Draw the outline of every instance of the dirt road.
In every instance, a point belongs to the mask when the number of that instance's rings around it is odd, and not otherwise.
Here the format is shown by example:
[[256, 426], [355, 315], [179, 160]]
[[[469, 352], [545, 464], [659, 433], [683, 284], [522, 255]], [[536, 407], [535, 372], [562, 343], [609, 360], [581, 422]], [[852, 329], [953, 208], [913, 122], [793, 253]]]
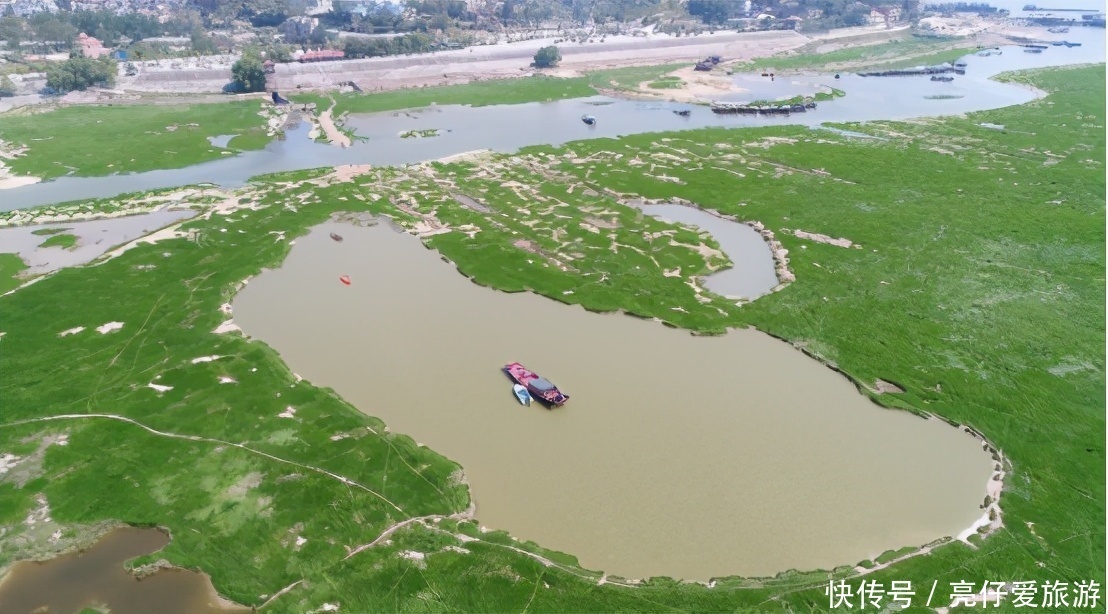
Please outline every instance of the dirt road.
[[[279, 64], [276, 69], [277, 88], [282, 91], [301, 89], [334, 89], [342, 82], [353, 81], [366, 91], [380, 91], [419, 86], [469, 82], [473, 80], [515, 77], [531, 73], [530, 62], [537, 48], [555, 43], [555, 39], [538, 39], [424, 54], [305, 64]], [[766, 56], [801, 47], [826, 37], [841, 37], [846, 33], [863, 41], [868, 38], [887, 39], [891, 33], [882, 26], [868, 26], [813, 36], [787, 31], [742, 33], [728, 32], [682, 37], [660, 34], [608, 36], [603, 42], [558, 44], [563, 57], [559, 73], [564, 74], [606, 68], [694, 61], [709, 55], [719, 55], [732, 60]], [[178, 66], [141, 67], [139, 75], [120, 78], [117, 87], [122, 90], [148, 92], [201, 93], [218, 92], [229, 83], [231, 58], [221, 57], [181, 62]]]

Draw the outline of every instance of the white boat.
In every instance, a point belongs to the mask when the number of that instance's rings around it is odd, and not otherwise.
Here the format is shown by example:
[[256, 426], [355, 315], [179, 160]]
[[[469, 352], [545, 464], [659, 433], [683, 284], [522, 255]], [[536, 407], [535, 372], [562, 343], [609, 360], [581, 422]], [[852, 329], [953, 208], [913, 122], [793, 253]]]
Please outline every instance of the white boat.
[[532, 398], [526, 387], [519, 384], [513, 384], [513, 390], [514, 394], [522, 405], [529, 406], [531, 403]]

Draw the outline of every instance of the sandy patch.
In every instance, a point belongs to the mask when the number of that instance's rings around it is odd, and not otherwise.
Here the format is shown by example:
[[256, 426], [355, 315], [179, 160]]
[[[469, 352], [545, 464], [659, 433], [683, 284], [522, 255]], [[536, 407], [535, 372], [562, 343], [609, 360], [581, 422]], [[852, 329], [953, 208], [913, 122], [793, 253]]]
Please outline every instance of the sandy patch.
[[217, 360], [222, 357], [218, 355], [212, 355], [208, 356], [204, 356], [196, 358], [191, 360], [191, 364], [196, 364], [210, 362]]
[[23, 458], [6, 453], [0, 455], [0, 475], [7, 473], [12, 468], [19, 464], [22, 459]]
[[333, 106], [319, 115], [319, 124], [330, 144], [342, 147], [349, 147], [351, 144], [350, 138], [336, 127], [332, 117]]
[[291, 406], [287, 406], [285, 410], [278, 415], [278, 417], [283, 418], [290, 418], [288, 419], [294, 418], [296, 413], [296, 409]]
[[0, 140], [0, 190], [5, 189], [14, 188], [39, 182], [42, 178], [31, 176], [21, 176], [15, 175], [7, 165], [5, 161], [10, 160], [26, 154], [27, 146], [17, 147], [10, 143]]
[[96, 328], [97, 332], [101, 334], [107, 334], [118, 330], [122, 328], [125, 323], [112, 321]]
[[244, 476], [237, 482], [228, 488], [227, 492], [228, 496], [238, 499], [242, 499], [250, 490], [259, 486], [262, 482], [263, 474], [259, 472], [251, 472]]
[[902, 393], [906, 391], [899, 386], [890, 382], [879, 379], [874, 384], [873, 389], [877, 394], [898, 393]]
[[228, 376], [220, 376], [218, 380], [220, 384], [234, 384], [238, 381]]
[[152, 382], [146, 386], [161, 393], [174, 389], [170, 386], [160, 385]]
[[836, 239], [824, 234], [812, 233], [800, 230], [794, 230], [794, 235], [799, 238], [815, 242], [827, 244], [845, 248], [849, 248], [854, 245], [852, 241], [844, 238], [840, 238]]
[[221, 324], [211, 332], [215, 334], [224, 334], [236, 331], [241, 331], [240, 327], [231, 320], [229, 319]]
[[63, 337], [76, 334], [81, 332], [85, 330], [85, 327], [81, 326], [80, 326], [62, 331], [58, 334], [59, 337]]
[[334, 171], [332, 175], [335, 181], [340, 182], [348, 182], [359, 176], [369, 173], [374, 168], [368, 164], [363, 165], [341, 165], [334, 167]]

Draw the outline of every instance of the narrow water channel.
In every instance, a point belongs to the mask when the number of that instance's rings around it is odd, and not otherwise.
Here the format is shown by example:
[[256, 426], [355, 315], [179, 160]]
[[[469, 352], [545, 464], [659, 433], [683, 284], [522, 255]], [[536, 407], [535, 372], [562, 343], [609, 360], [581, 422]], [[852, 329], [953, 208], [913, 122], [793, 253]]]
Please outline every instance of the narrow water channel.
[[778, 283], [773, 255], [767, 243], [758, 231], [748, 225], [722, 218], [697, 208], [678, 204], [638, 204], [634, 206], [646, 214], [666, 222], [689, 225], [709, 233], [732, 262], [732, 266], [705, 276], [703, 286], [709, 290], [723, 296], [752, 300], [770, 292]]
[[[527, 146], [556, 145], [578, 140], [713, 127], [735, 127], [798, 124], [812, 126], [830, 122], [860, 122], [961, 114], [1030, 102], [1037, 94], [1027, 87], [990, 80], [1002, 71], [1104, 61], [1105, 47], [1104, 29], [1075, 27], [1069, 34], [1054, 36], [1083, 43], [1077, 48], [1050, 48], [1041, 54], [1025, 54], [1019, 47], [1007, 46], [1003, 54], [986, 57], [968, 56], [967, 74], [950, 83], [932, 83], [928, 77], [865, 78], [854, 75], [814, 75], [790, 77], [761, 86], [774, 86], [770, 94], [791, 95], [830, 85], [845, 91], [847, 96], [821, 104], [815, 111], [785, 117], [716, 115], [707, 108], [680, 103], [648, 102], [598, 97], [523, 104], [478, 107], [444, 105], [404, 111], [354, 115], [345, 124], [369, 140], [344, 149], [311, 141], [307, 123], [287, 133], [287, 139], [271, 142], [265, 149], [184, 168], [104, 177], [68, 177], [1, 191], [0, 211], [72, 200], [114, 196], [122, 193], [208, 182], [234, 188], [261, 174], [347, 164], [395, 165], [417, 163], [478, 149], [511, 152]], [[425, 138], [400, 138], [401, 133], [434, 129], [440, 136]], [[584, 113], [597, 116], [597, 123], [589, 127], [579, 120]], [[676, 109], [692, 109], [688, 118], [673, 114]], [[760, 90], [741, 95], [740, 99], [764, 93]], [[958, 97], [936, 99], [943, 95]]]
[[190, 571], [174, 569], [160, 570], [139, 580], [125, 566], [125, 562], [161, 549], [169, 542], [169, 535], [157, 529], [127, 527], [113, 530], [85, 551], [68, 553], [46, 561], [17, 563], [0, 582], [0, 611], [5, 614], [76, 613], [85, 608], [101, 608], [114, 614], [175, 614], [193, 614], [247, 612], [246, 608], [236, 607], [220, 599], [207, 576]]
[[[728, 575], [765, 576], [789, 569], [828, 568], [872, 558], [886, 550], [956, 535], [979, 518], [992, 463], [976, 439], [944, 423], [878, 407], [860, 395], [849, 381], [786, 344], [751, 329], [718, 337], [700, 337], [628, 316], [595, 314], [529, 293], [506, 294], [472, 284], [413, 237], [381, 225], [369, 229], [328, 222], [299, 239], [280, 269], [263, 272], [234, 298], [234, 317], [246, 333], [276, 348], [291, 369], [316, 385], [331, 387], [356, 407], [463, 465], [471, 483], [480, 523], [579, 557], [582, 566], [628, 577], [666, 575], [695, 581]], [[516, 360], [552, 380], [572, 397], [567, 406], [554, 410], [519, 406], [500, 367]], [[330, 231], [346, 237], [341, 244], [328, 238]]]

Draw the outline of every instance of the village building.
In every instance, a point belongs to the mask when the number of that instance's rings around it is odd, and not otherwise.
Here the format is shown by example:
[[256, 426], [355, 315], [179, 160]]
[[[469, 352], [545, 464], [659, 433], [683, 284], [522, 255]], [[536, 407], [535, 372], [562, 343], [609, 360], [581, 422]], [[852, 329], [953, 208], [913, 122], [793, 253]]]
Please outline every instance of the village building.
[[111, 50], [105, 48], [99, 40], [82, 32], [78, 35], [77, 43], [83, 55], [87, 57], [95, 59], [110, 54]]

